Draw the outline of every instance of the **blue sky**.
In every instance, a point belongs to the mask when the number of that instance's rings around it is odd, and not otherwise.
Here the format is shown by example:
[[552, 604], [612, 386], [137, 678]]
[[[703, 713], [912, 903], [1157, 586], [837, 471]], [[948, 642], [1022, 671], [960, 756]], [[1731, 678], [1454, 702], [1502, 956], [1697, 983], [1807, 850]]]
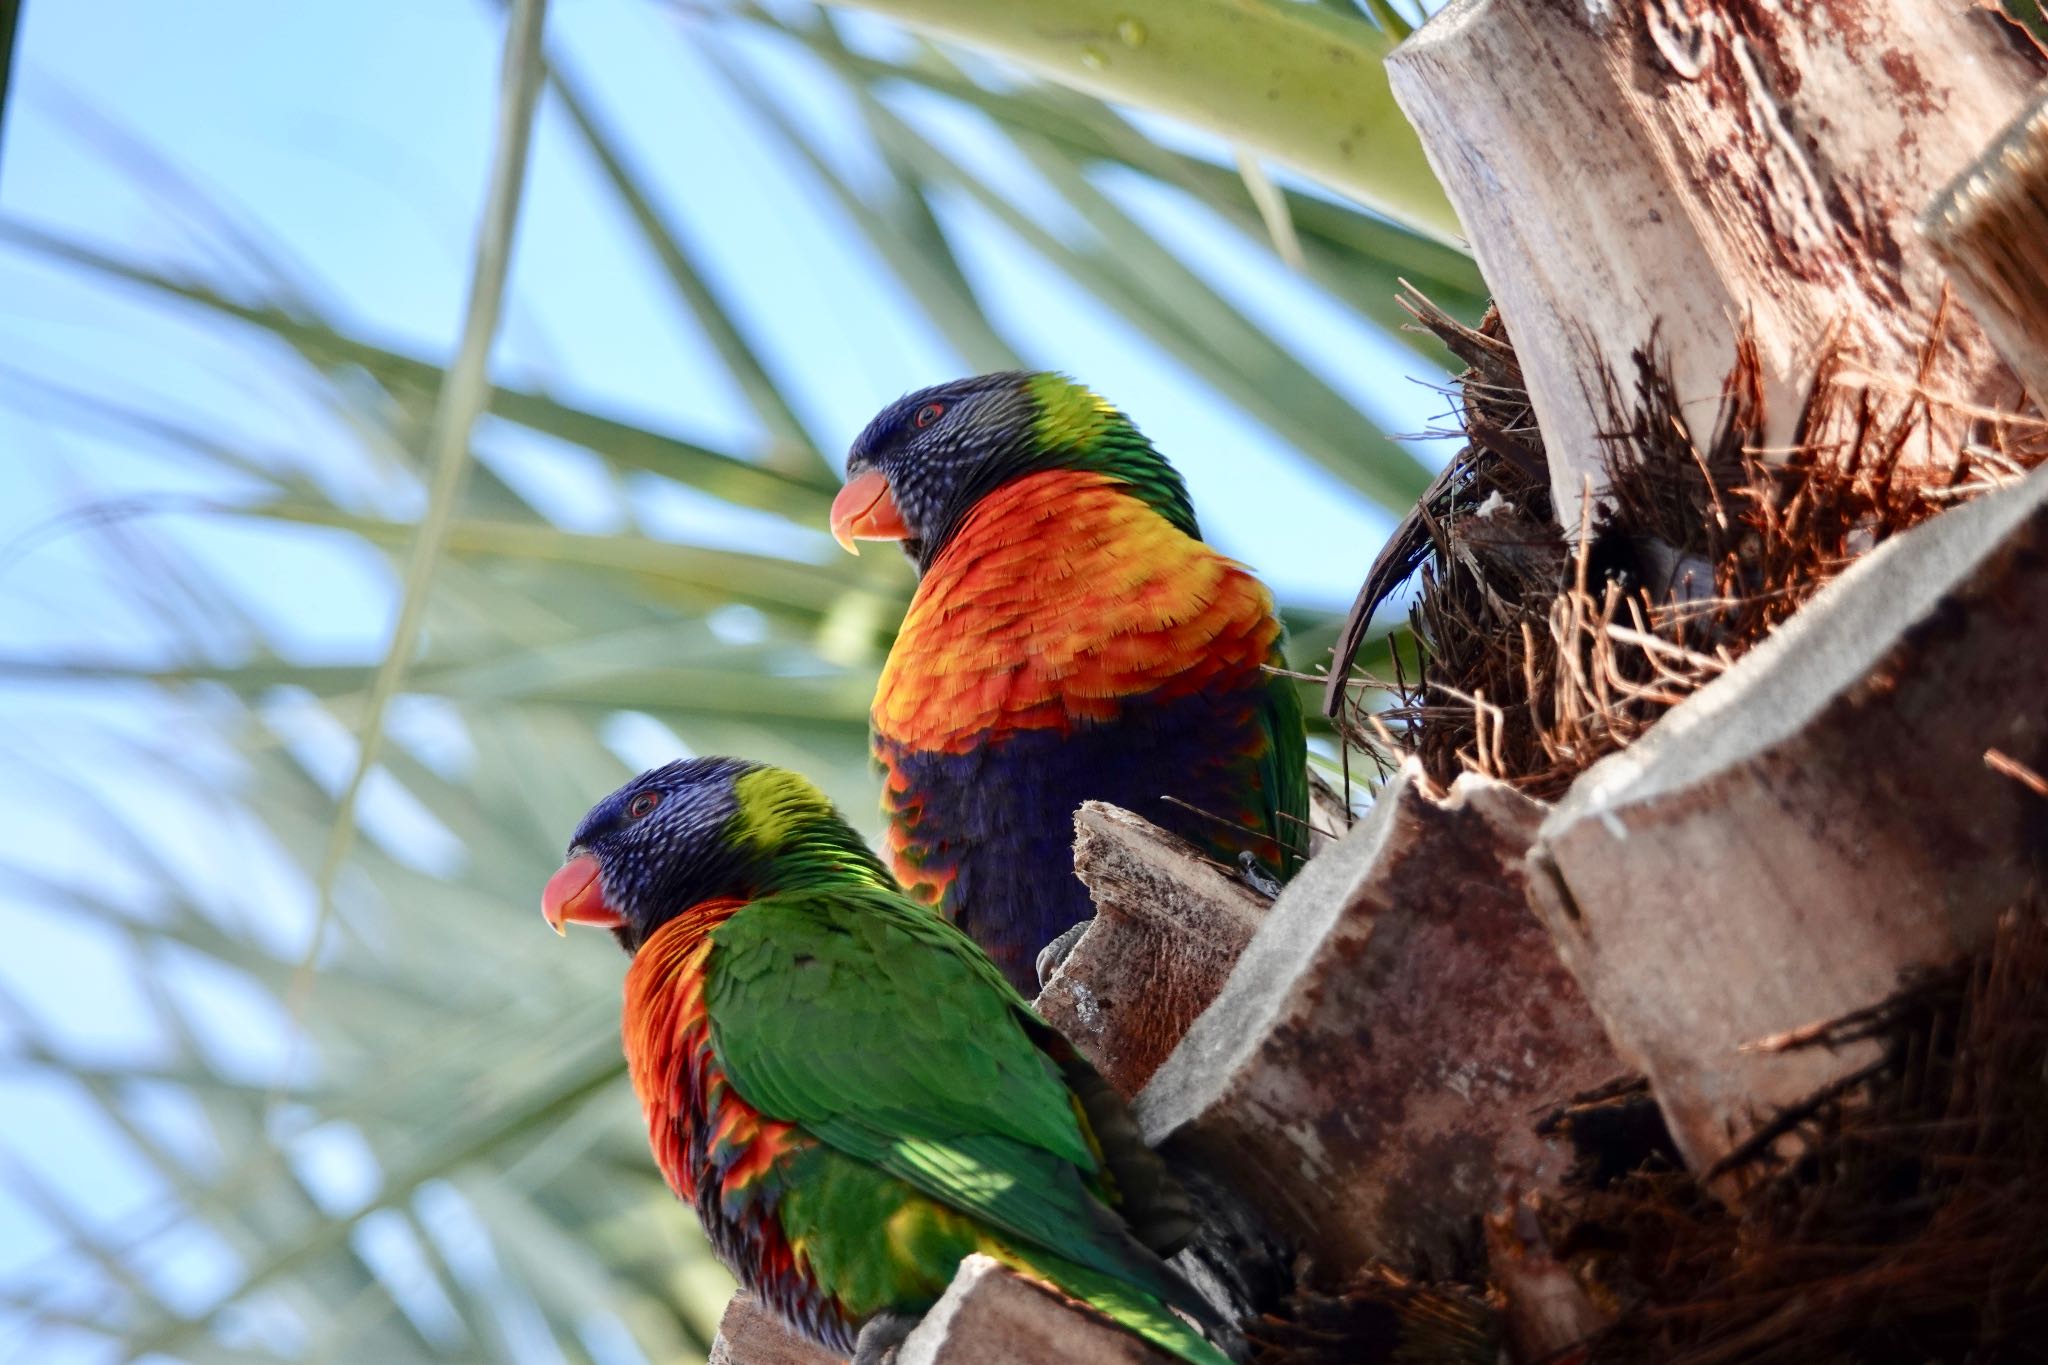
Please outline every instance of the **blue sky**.
[[[460, 326], [469, 249], [490, 143], [501, 38], [496, 6], [455, 0], [32, 0], [26, 8], [0, 166], [0, 215], [204, 274], [219, 269], [218, 225], [152, 180], [167, 172], [264, 244], [323, 307], [362, 333], [425, 356], [447, 356]], [[60, 519], [82, 507], [134, 502], [297, 661], [362, 661], [380, 654], [393, 607], [389, 569], [345, 538], [190, 513], [244, 490], [77, 417], [74, 392], [163, 412], [404, 509], [407, 492], [362, 469], [358, 439], [309, 399], [288, 364], [194, 317], [93, 285], [0, 242], [0, 651], [9, 657], [163, 658], [172, 647], [135, 596], [157, 590], [140, 564], [110, 573], [105, 545]], [[961, 367], [814, 188], [732, 103], [689, 25], [650, 0], [562, 0], [550, 21], [554, 49], [591, 81], [778, 378], [799, 395], [800, 416], [821, 447], [836, 453], [887, 400]], [[1386, 519], [1200, 386], [1165, 355], [1024, 250], [989, 215], [965, 202], [945, 206], [965, 235], [964, 266], [1030, 361], [1078, 374], [1129, 411], [1187, 475], [1210, 538], [1256, 567], [1289, 599], [1333, 607], [1346, 603], [1387, 528]], [[543, 108], [496, 374], [712, 445], [749, 447], [762, 433], [552, 107]], [[284, 938], [304, 922], [304, 890], [259, 870], [233, 885], [220, 869], [246, 865], [250, 846], [231, 818], [179, 802], [176, 769], [232, 763], [190, 720], [140, 689], [61, 690], [0, 681], [0, 819], [11, 864], [62, 877], [91, 864], [114, 900], [145, 907], [157, 890], [132, 858], [108, 858], [106, 802], [124, 813], [194, 897], [262, 900]], [[1294, 345], [1325, 380], [1397, 433], [1423, 430], [1442, 410], [1427, 367], [1169, 192], [1114, 182], [1110, 189], [1232, 299]], [[13, 1067], [0, 1080], [0, 1287], [59, 1244], [58, 1216], [113, 1227], [161, 1194], [75, 1092]], [[153, 1042], [147, 967], [93, 926], [53, 922], [31, 884], [0, 880], [0, 1042], [42, 1041], [80, 1057], [148, 1051]], [[547, 442], [487, 424], [478, 449], [510, 481], [545, 492], [564, 526], [616, 529], [628, 513]], [[806, 58], [765, 39], [742, 41], [740, 54], [856, 176], [866, 155]], [[276, 1066], [274, 1008], [192, 967], [193, 1026], [255, 1069]], [[969, 118], [911, 99], [901, 110], [1026, 202], [1034, 179]], [[658, 534], [745, 546], [763, 534], [757, 521], [684, 493], [638, 511]], [[218, 1249], [170, 1242], [151, 1266], [169, 1294], [202, 1302], [220, 1274]], [[42, 1360], [102, 1358], [105, 1349], [77, 1337], [12, 1335], [0, 1310], [0, 1359], [17, 1346]], [[802, 556], [837, 553], [820, 532], [777, 536], [773, 549]], [[170, 1099], [153, 1120], [171, 1144], [194, 1140]], [[162, 163], [146, 176], [119, 149], [132, 136]], [[132, 769], [134, 744], [161, 752], [163, 773]], [[33, 1207], [21, 1176], [57, 1207]], [[345, 1155], [324, 1179], [349, 1180]]]

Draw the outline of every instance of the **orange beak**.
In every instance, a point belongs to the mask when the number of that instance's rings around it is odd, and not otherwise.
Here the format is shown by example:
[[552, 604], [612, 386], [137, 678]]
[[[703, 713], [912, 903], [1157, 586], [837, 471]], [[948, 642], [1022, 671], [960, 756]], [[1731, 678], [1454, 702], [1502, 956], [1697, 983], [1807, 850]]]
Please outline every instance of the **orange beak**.
[[854, 477], [836, 495], [830, 510], [830, 527], [834, 537], [848, 553], [858, 554], [856, 541], [863, 539], [901, 541], [909, 538], [911, 534], [895, 502], [886, 477], [881, 471], [870, 469]]
[[565, 863], [548, 881], [542, 895], [543, 918], [559, 934], [566, 935], [566, 924], [573, 922], [605, 928], [620, 928], [625, 922], [624, 917], [606, 903], [601, 883], [599, 863], [593, 855], [582, 854]]

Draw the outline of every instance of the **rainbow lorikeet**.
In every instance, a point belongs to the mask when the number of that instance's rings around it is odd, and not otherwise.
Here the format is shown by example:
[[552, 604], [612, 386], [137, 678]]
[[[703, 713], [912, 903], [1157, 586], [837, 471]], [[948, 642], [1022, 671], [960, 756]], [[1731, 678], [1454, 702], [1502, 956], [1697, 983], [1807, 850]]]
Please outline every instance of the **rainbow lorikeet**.
[[964, 1256], [979, 1251], [1054, 1286], [1185, 1361], [1224, 1365], [1228, 1358], [1166, 1305], [1217, 1326], [1209, 1307], [1161, 1260], [1194, 1230], [1188, 1203], [1113, 1090], [1020, 996], [962, 932], [903, 895], [880, 862], [811, 783], [792, 773], [728, 758], [685, 759], [640, 776], [591, 810], [542, 896], [547, 921], [607, 926], [630, 955], [622, 1030], [631, 1079], [647, 1118], [654, 1157], [672, 1189], [696, 1210], [714, 1248], [745, 1286], [803, 1335], [858, 1362], [878, 1361], [941, 1294]]
[[994, 373], [917, 391], [885, 409], [857, 438], [830, 518], [834, 535], [851, 551], [858, 539], [900, 540], [921, 581], [883, 671], [872, 712], [874, 752], [886, 772], [887, 853], [905, 890], [953, 919], [986, 950], [1020, 992], [1034, 993], [1039, 949], [1094, 912], [1084, 887], [1069, 874], [1074, 814], [1083, 800], [1102, 799], [1133, 810], [1232, 865], [1249, 858], [1286, 877], [1306, 853], [1308, 796], [1302, 709], [1292, 682], [1267, 670], [1285, 665], [1272, 596], [1248, 569], [1204, 545], [1182, 479], [1126, 416], [1085, 388], [1057, 374]]

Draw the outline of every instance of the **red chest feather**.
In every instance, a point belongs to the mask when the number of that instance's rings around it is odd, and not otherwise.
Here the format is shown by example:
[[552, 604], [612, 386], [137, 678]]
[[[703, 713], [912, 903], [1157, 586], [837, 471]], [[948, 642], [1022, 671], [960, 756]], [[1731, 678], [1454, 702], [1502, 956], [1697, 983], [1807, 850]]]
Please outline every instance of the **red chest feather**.
[[671, 1188], [686, 1202], [700, 1205], [700, 1188], [711, 1181], [720, 1204], [732, 1205], [802, 1138], [792, 1125], [765, 1118], [731, 1088], [713, 1053], [704, 998], [704, 968], [712, 948], [709, 932], [745, 906], [743, 901], [698, 904], [661, 927], [637, 953], [626, 979], [623, 1038], [632, 1083], [647, 1119], [654, 1156]]
[[705, 999], [705, 971], [715, 949], [709, 933], [746, 906], [739, 900], [697, 904], [660, 928], [638, 951], [626, 978], [623, 1039], [631, 1080], [646, 1117], [651, 1148], [668, 1184], [683, 1201], [693, 1206], [716, 1253], [748, 1289], [806, 1334], [839, 1350], [850, 1349], [856, 1324], [840, 1302], [822, 1290], [784, 1231], [778, 1215], [784, 1159], [816, 1144], [793, 1125], [766, 1118], [732, 1088], [714, 1053]]
[[851, 1345], [854, 1324], [841, 1303], [819, 1288], [777, 1217], [783, 1159], [815, 1143], [792, 1125], [768, 1119], [736, 1093], [714, 1056], [704, 998], [705, 969], [714, 948], [708, 933], [745, 906], [734, 901], [699, 904], [665, 925], [639, 950], [627, 975], [623, 1035], [631, 1079], [646, 1116], [653, 1153], [671, 1189], [695, 1210], [716, 1253], [751, 1292], [815, 1339], [841, 1349]]

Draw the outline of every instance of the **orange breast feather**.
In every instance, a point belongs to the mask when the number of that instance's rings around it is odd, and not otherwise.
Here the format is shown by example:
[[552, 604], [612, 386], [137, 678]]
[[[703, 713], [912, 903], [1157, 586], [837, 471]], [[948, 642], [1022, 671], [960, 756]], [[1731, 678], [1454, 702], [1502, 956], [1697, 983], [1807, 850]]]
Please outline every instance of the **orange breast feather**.
[[1267, 662], [1279, 634], [1270, 595], [1247, 569], [1186, 535], [1110, 478], [1085, 471], [1049, 471], [1017, 479], [981, 501], [922, 580], [884, 670], [872, 714], [879, 737], [914, 750], [959, 753], [1011, 731], [1053, 729], [1114, 719], [1124, 699], [1142, 695], [1164, 701], [1199, 691], [1226, 675], [1235, 680]]
[[710, 1022], [704, 1005], [704, 968], [712, 948], [708, 932], [744, 906], [744, 901], [719, 901], [694, 906], [658, 929], [636, 954], [626, 979], [622, 1032], [631, 1081], [647, 1120], [651, 1147], [667, 1182], [683, 1201], [696, 1204], [700, 1181], [710, 1179], [729, 1202], [805, 1139], [792, 1125], [765, 1118], [732, 1089], [710, 1045]]

